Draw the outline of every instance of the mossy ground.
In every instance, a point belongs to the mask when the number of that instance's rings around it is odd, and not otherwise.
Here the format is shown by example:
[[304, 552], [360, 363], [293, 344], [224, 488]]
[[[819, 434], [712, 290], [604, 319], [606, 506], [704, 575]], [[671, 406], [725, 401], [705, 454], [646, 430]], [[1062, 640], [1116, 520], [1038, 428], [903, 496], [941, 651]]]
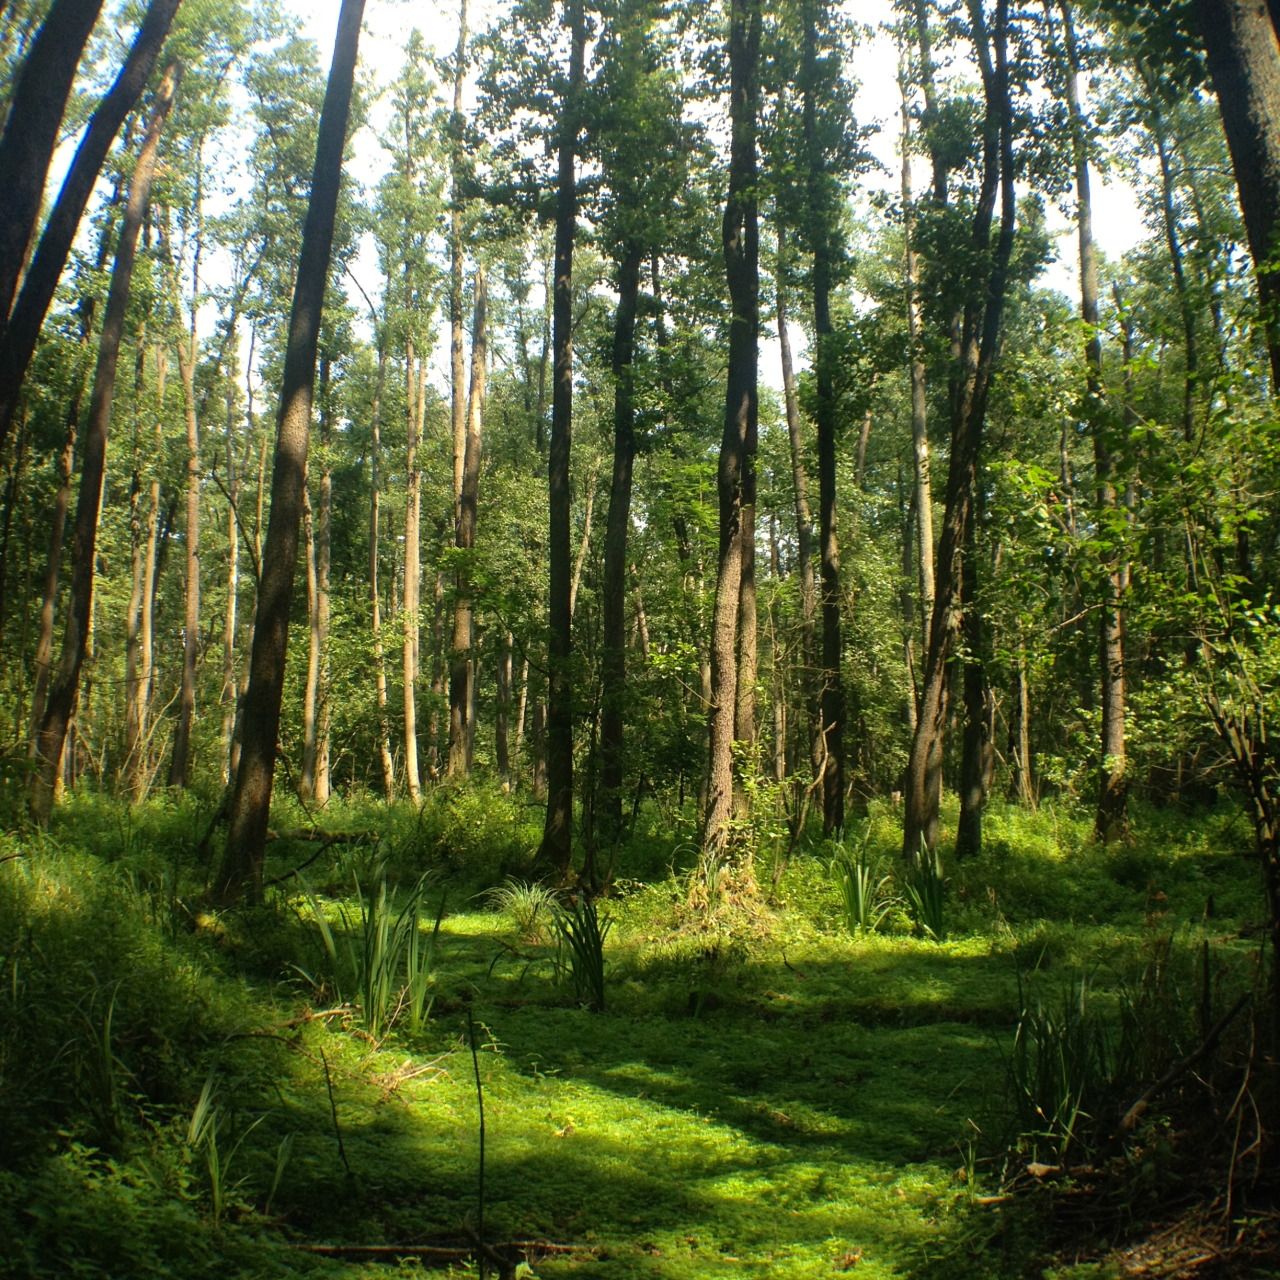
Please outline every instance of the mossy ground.
[[[606, 1011], [579, 1008], [556, 975], [549, 940], [524, 938], [475, 894], [520, 867], [531, 840], [515, 805], [455, 793], [424, 815], [337, 809], [330, 825], [384, 826], [381, 855], [404, 878], [434, 868], [436, 894], [445, 893], [431, 1021], [372, 1041], [355, 1014], [307, 1017], [334, 1004], [311, 905], [288, 878], [264, 909], [189, 926], [180, 904], [206, 874], [195, 858], [203, 815], [192, 806], [73, 804], [49, 841], [10, 840], [0, 872], [0, 1102], [9, 1118], [0, 1163], [0, 1273], [37, 1276], [421, 1274], [419, 1264], [319, 1258], [296, 1245], [462, 1241], [476, 1224], [480, 1144], [469, 1026], [475, 1029], [486, 1122], [485, 1233], [490, 1239], [541, 1238], [589, 1246], [583, 1253], [537, 1261], [541, 1277], [821, 1277], [848, 1269], [866, 1277], [1036, 1276], [1051, 1257], [1032, 1214], [979, 1202], [1000, 1176], [993, 1156], [1013, 1137], [1003, 1061], [1027, 981], [1051, 990], [1085, 973], [1104, 1002], [1132, 978], [1152, 945], [1211, 943], [1221, 980], [1247, 972], [1252, 944], [1233, 935], [1262, 912], [1242, 822], [1230, 813], [1174, 825], [1154, 814], [1120, 850], [1090, 846], [1085, 822], [1065, 813], [994, 812], [985, 856], [952, 873], [949, 940], [935, 944], [902, 933], [851, 938], [839, 920], [838, 897], [817, 854], [797, 855], [757, 915], [707, 926], [685, 910], [684, 868], [659, 873], [680, 842], [650, 831], [618, 869], [639, 874], [612, 903]], [[342, 896], [367, 849], [330, 853], [307, 872], [319, 893]], [[206, 1082], [218, 1107], [217, 1175], [189, 1123]], [[280, 876], [315, 850], [277, 848], [272, 874]], [[893, 817], [873, 818], [872, 839], [891, 846]]]

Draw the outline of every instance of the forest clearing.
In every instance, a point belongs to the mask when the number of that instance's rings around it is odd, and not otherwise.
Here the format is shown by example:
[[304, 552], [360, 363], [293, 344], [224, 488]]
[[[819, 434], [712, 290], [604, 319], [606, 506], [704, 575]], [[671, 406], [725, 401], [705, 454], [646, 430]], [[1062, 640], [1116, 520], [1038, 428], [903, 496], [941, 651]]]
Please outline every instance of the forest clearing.
[[1280, 424], [1280, 5], [1253, 0], [884, 0], [853, 7], [826, 0], [518, 0], [393, 19], [378, 2], [265, 0], [10, 0], [0, 10], [0, 1274], [14, 1277], [389, 1274], [528, 1276], [1264, 1277], [1280, 1273]]

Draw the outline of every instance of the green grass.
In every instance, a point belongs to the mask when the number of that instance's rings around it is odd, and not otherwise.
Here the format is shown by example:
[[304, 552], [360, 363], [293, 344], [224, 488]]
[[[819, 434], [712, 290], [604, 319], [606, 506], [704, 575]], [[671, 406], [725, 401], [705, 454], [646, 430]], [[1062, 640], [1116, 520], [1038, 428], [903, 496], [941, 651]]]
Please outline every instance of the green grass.
[[[265, 909], [213, 919], [187, 909], [204, 882], [197, 806], [159, 803], [128, 814], [104, 801], [74, 802], [38, 847], [0, 836], [24, 856], [0, 865], [0, 1202], [0, 1275], [414, 1275], [420, 1268], [314, 1257], [294, 1244], [461, 1241], [475, 1211], [479, 1142], [467, 1014], [477, 1026], [487, 1125], [486, 1232], [492, 1237], [542, 1237], [591, 1246], [590, 1254], [539, 1261], [540, 1277], [818, 1277], [850, 1267], [871, 1278], [1038, 1275], [1053, 1251], [1033, 1214], [974, 1202], [975, 1191], [996, 1190], [996, 1155], [1017, 1133], [1004, 1067], [1025, 989], [1051, 1000], [1087, 973], [1094, 1007], [1117, 1029], [1129, 1015], [1193, 1029], [1197, 948], [1208, 938], [1219, 992], [1244, 979], [1251, 944], [1228, 936], [1261, 913], [1252, 864], [1237, 855], [1244, 834], [1225, 818], [1173, 830], [1156, 822], [1120, 852], [1095, 849], [1071, 815], [995, 809], [983, 859], [948, 866], [946, 940], [917, 940], [901, 907], [885, 919], [886, 932], [848, 935], [841, 892], [820, 852], [799, 855], [760, 912], [707, 923], [691, 912], [673, 843], [677, 875], [622, 881], [604, 950], [606, 1009], [557, 976], [556, 936], [493, 907], [483, 890], [526, 871], [522, 813], [510, 802], [451, 794], [434, 797], [426, 815], [337, 804], [328, 824], [379, 832], [377, 847], [334, 851], [305, 874], [330, 903], [326, 941], [304, 887], [287, 873], [315, 850], [273, 845], [268, 877], [285, 877]], [[450, 905], [439, 925], [429, 1019], [396, 1018], [391, 993], [373, 1022], [358, 1006], [323, 1019], [307, 1016], [333, 996], [303, 978], [357, 947], [367, 920], [350, 887], [375, 857], [390, 870], [386, 919], [410, 919], [423, 874], [435, 877], [414, 923], [428, 945], [442, 893]], [[872, 853], [892, 852], [892, 814], [872, 813]], [[639, 853], [647, 873], [660, 865], [648, 834]]]

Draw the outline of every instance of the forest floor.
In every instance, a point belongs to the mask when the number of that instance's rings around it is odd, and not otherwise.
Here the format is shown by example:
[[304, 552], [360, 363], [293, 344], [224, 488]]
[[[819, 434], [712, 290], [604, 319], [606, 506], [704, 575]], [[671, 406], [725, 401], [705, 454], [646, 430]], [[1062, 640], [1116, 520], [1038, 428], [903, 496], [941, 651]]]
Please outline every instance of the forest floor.
[[[1060, 812], [992, 814], [984, 858], [950, 871], [945, 941], [916, 938], [902, 904], [892, 906], [883, 931], [850, 935], [825, 857], [797, 855], [757, 905], [708, 912], [689, 907], [689, 875], [671, 838], [639, 840], [608, 903], [604, 1010], [583, 1007], [550, 920], [499, 909], [481, 891], [518, 867], [529, 833], [511, 802], [482, 796], [454, 800], [427, 818], [385, 815], [379, 847], [333, 847], [296, 876], [316, 847], [278, 841], [269, 874], [286, 877], [261, 910], [216, 916], [187, 909], [202, 876], [197, 843], [208, 814], [187, 803], [128, 810], [102, 802], [73, 803], [50, 838], [5, 837], [0, 885], [0, 1275], [224, 1276], [474, 1274], [471, 1241], [548, 1241], [574, 1249], [528, 1252], [531, 1274], [546, 1277], [866, 1277], [1206, 1275], [1277, 1275], [1265, 1252], [1265, 1199], [1245, 1193], [1246, 1169], [1225, 1210], [1171, 1088], [1124, 1144], [1083, 1115], [1028, 1118], [1027, 1083], [1049, 1090], [1043, 1063], [1028, 1075], [1025, 1047], [1033, 1025], [1064, 1028], [1044, 1053], [1096, 1059], [1078, 1110], [1116, 1115], [1143, 1090], [1161, 1050], [1175, 1061], [1250, 983], [1261, 907], [1242, 818], [1224, 809], [1190, 820], [1152, 815], [1140, 835], [1116, 850], [1090, 845], [1085, 820]], [[368, 983], [375, 855], [391, 881], [390, 932], [418, 874], [429, 870], [416, 929], [425, 1016], [415, 1028], [404, 968]], [[1253, 1253], [1222, 1260], [1231, 1225], [1249, 1218]], [[326, 815], [326, 825], [367, 829], [377, 812], [357, 805]], [[869, 846], [889, 854], [894, 816], [885, 810], [868, 827]], [[1246, 1011], [1223, 1038], [1222, 1069], [1229, 1075], [1229, 1047], [1252, 1023]]]

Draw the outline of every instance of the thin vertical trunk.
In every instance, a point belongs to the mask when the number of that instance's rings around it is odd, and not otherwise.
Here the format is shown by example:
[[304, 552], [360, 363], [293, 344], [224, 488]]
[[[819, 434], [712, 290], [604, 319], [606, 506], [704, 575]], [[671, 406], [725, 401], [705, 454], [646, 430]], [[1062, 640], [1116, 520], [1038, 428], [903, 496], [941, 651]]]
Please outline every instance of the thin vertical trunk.
[[289, 617], [293, 589], [321, 319], [328, 276], [363, 0], [343, 0], [332, 62], [319, 124], [316, 158], [292, 304], [283, 371], [270, 520], [263, 550], [248, 690], [243, 718], [241, 756], [232, 800], [226, 850], [212, 890], [216, 899], [229, 902], [247, 893], [254, 900], [261, 898], [263, 865], [283, 691]]
[[421, 777], [418, 758], [416, 692], [420, 630], [419, 613], [420, 559], [420, 519], [421, 481], [418, 457], [418, 418], [416, 400], [415, 350], [410, 338], [406, 356], [407, 425], [406, 463], [407, 483], [404, 529], [405, 553], [402, 604], [404, 631], [402, 655], [405, 764], [407, 789], [412, 802], [417, 803], [421, 796]]
[[[968, 0], [972, 32], [982, 74], [986, 102], [981, 186], [974, 210], [972, 233], [975, 261], [986, 264], [981, 289], [966, 310], [963, 325], [962, 357], [955, 397], [943, 527], [936, 560], [937, 590], [926, 658], [919, 719], [905, 779], [904, 856], [915, 860], [923, 845], [932, 850], [937, 845], [943, 747], [947, 716], [946, 679], [962, 631], [964, 555], [977, 485], [986, 406], [1002, 323], [1016, 219], [1011, 111], [1007, 59], [1008, 0], [996, 0], [994, 30], [989, 34], [979, 0]], [[992, 246], [991, 231], [997, 196], [1001, 209], [998, 234]]]
[[626, 685], [626, 604], [627, 548], [630, 523], [635, 444], [635, 405], [633, 379], [636, 316], [643, 252], [641, 244], [632, 241], [619, 262], [617, 277], [618, 301], [613, 335], [612, 368], [614, 383], [614, 452], [603, 566], [603, 646], [601, 658], [600, 791], [596, 812], [605, 847], [617, 844], [623, 833], [624, 723], [628, 703]]
[[240, 556], [238, 510], [240, 487], [239, 470], [235, 450], [235, 400], [233, 383], [229, 381], [226, 394], [226, 421], [225, 432], [228, 511], [227, 516], [227, 559], [226, 600], [223, 633], [223, 674], [220, 696], [222, 719], [220, 735], [220, 756], [223, 784], [228, 785], [231, 779], [230, 754], [235, 725], [237, 681], [236, 646], [238, 614], [239, 560]]
[[718, 464], [719, 544], [710, 656], [709, 766], [702, 829], [702, 845], [709, 853], [723, 850], [728, 842], [733, 798], [733, 743], [737, 694], [737, 636], [742, 575], [744, 486], [748, 445], [755, 433], [758, 413], [758, 239], [756, 186], [758, 93], [757, 66], [761, 24], [760, 0], [731, 0], [729, 45], [731, 145], [728, 193], [724, 212], [722, 234], [731, 309], [724, 426]]
[[450, 324], [451, 412], [453, 452], [453, 501], [456, 509], [461, 500], [464, 478], [467, 431], [467, 410], [465, 383], [463, 292], [464, 256], [461, 185], [460, 176], [464, 154], [462, 96], [467, 50], [467, 0], [459, 0], [458, 37], [454, 62], [452, 110], [450, 121], [450, 153], [451, 181], [450, 204], [450, 278], [449, 301]]
[[47, 826], [51, 814], [55, 785], [87, 651], [92, 616], [97, 534], [105, 469], [107, 438], [120, 348], [139, 232], [147, 209], [162, 127], [174, 100], [179, 75], [176, 64], [169, 67], [163, 77], [131, 182], [111, 277], [87, 422], [72, 548], [72, 578], [64, 640], [58, 666], [52, 678], [37, 745], [38, 772], [32, 781], [31, 815], [40, 826]]
[[379, 340], [378, 372], [372, 409], [371, 484], [369, 537], [369, 567], [371, 622], [375, 667], [375, 696], [378, 721], [379, 749], [384, 797], [388, 804], [394, 800], [395, 788], [394, 765], [390, 742], [386, 665], [382, 632], [381, 603], [378, 583], [379, 572], [381, 426], [381, 407], [385, 383], [386, 359], [385, 345]]
[[332, 407], [330, 393], [330, 356], [326, 350], [320, 353], [320, 395], [319, 420], [321, 443], [318, 520], [316, 530], [316, 645], [318, 652], [317, 706], [317, 728], [313, 793], [316, 804], [325, 805], [329, 801], [331, 789], [330, 764], [330, 725], [331, 721], [329, 636], [331, 615], [330, 582], [331, 562], [332, 488]]
[[309, 491], [309, 477], [304, 469], [303, 504], [303, 528], [308, 646], [307, 669], [304, 690], [303, 719], [303, 746], [299, 772], [299, 796], [307, 803], [315, 798], [315, 784], [318, 716], [317, 709], [320, 673], [320, 635], [318, 579], [314, 514]]
[[902, 198], [904, 214], [904, 272], [910, 355], [912, 446], [914, 467], [916, 528], [918, 539], [918, 559], [921, 590], [921, 618], [924, 637], [929, 636], [936, 593], [934, 555], [933, 502], [927, 415], [927, 380], [919, 288], [919, 267], [915, 244], [915, 226], [910, 155], [910, 112], [905, 79], [902, 79]]
[[512, 651], [513, 637], [511, 631], [506, 631], [498, 661], [495, 715], [495, 762], [505, 790], [511, 787], [511, 765], [509, 729], [512, 694], [512, 680], [513, 670]]
[[447, 770], [449, 778], [463, 777], [471, 773], [474, 736], [472, 716], [475, 669], [473, 649], [475, 634], [469, 553], [474, 549], [477, 531], [479, 482], [487, 352], [487, 288], [483, 267], [478, 267], [475, 276], [471, 376], [462, 480], [457, 509], [455, 544], [461, 553], [457, 573], [449, 685], [450, 723]]
[[193, 310], [191, 331], [176, 344], [184, 400], [187, 452], [186, 471], [185, 574], [183, 663], [178, 718], [176, 724], [168, 780], [170, 786], [184, 788], [188, 786], [190, 739], [195, 711], [196, 671], [199, 648], [200, 616], [200, 569], [199, 552], [200, 530], [200, 468], [198, 423], [195, 393], [195, 366], [196, 352]]
[[[139, 621], [139, 677], [135, 692], [140, 740], [142, 745], [137, 795], [139, 799], [150, 783], [150, 768], [148, 757], [151, 709], [155, 691], [155, 610], [162, 559], [162, 539], [167, 539], [172, 514], [166, 513], [162, 522], [161, 502], [162, 490], [159, 474], [153, 469], [149, 489], [144, 562], [144, 580]], [[163, 344], [156, 344], [156, 410], [153, 434], [156, 462], [163, 456], [164, 396], [168, 368], [167, 349]], [[175, 510], [176, 490], [170, 497], [170, 513]]]
[[544, 872], [560, 880], [568, 877], [572, 864], [573, 782], [573, 714], [571, 610], [571, 508], [570, 473], [573, 360], [572, 321], [572, 269], [577, 207], [576, 165], [586, 34], [582, 0], [570, 0], [567, 11], [571, 42], [568, 92], [561, 112], [553, 301], [554, 365], [552, 420], [548, 466], [549, 488], [549, 597], [548, 690], [546, 724], [547, 814], [538, 861]]
[[590, 547], [598, 473], [598, 461], [594, 461], [589, 475], [584, 509], [583, 528], [574, 562], [570, 585], [569, 612], [571, 622], [576, 611], [576, 604], [584, 566]]
[[804, 446], [787, 319], [785, 273], [786, 251], [784, 226], [780, 220], [777, 227], [778, 247], [777, 318], [785, 408], [790, 448], [797, 536], [797, 564], [800, 580], [802, 685], [809, 721], [809, 753], [815, 775], [822, 766], [824, 755], [820, 728], [821, 714], [814, 674], [817, 668], [817, 650], [815, 626], [816, 596], [813, 556], [813, 528], [804, 455]]
[[803, 125], [807, 162], [807, 182], [813, 258], [813, 303], [815, 346], [815, 412], [818, 441], [820, 587], [822, 631], [821, 719], [826, 762], [823, 780], [823, 829], [827, 834], [842, 829], [844, 818], [845, 765], [844, 744], [845, 702], [842, 675], [841, 597], [837, 529], [836, 421], [837, 407], [834, 380], [830, 298], [836, 217], [831, 186], [818, 134], [817, 103], [818, 59], [816, 17], [808, 12], [803, 43], [804, 80]]
[[125, 672], [125, 728], [124, 761], [121, 775], [126, 793], [135, 795], [138, 781], [142, 741], [138, 719], [138, 697], [139, 662], [138, 649], [140, 616], [144, 586], [143, 542], [141, 508], [143, 451], [141, 409], [145, 371], [146, 331], [139, 335], [135, 363], [134, 398], [134, 436], [129, 508], [131, 587], [126, 617]]
[[[1085, 125], [1078, 94], [1079, 59], [1070, 0], [1058, 0], [1064, 31], [1066, 95], [1076, 181], [1081, 309], [1085, 329], [1086, 389], [1085, 408], [1093, 439], [1098, 527], [1107, 535], [1117, 514], [1116, 470], [1117, 460], [1104, 402], [1101, 340], [1099, 335], [1098, 272], [1092, 225], [1092, 205]], [[1104, 554], [1103, 600], [1100, 621], [1099, 650], [1101, 721], [1098, 802], [1094, 830], [1104, 842], [1120, 835], [1127, 829], [1127, 790], [1125, 747], [1124, 630], [1120, 558], [1110, 550]], [[1189, 411], [1192, 385], [1188, 368], [1187, 399]], [[1167, 185], [1167, 160], [1161, 148], [1161, 159]]]

